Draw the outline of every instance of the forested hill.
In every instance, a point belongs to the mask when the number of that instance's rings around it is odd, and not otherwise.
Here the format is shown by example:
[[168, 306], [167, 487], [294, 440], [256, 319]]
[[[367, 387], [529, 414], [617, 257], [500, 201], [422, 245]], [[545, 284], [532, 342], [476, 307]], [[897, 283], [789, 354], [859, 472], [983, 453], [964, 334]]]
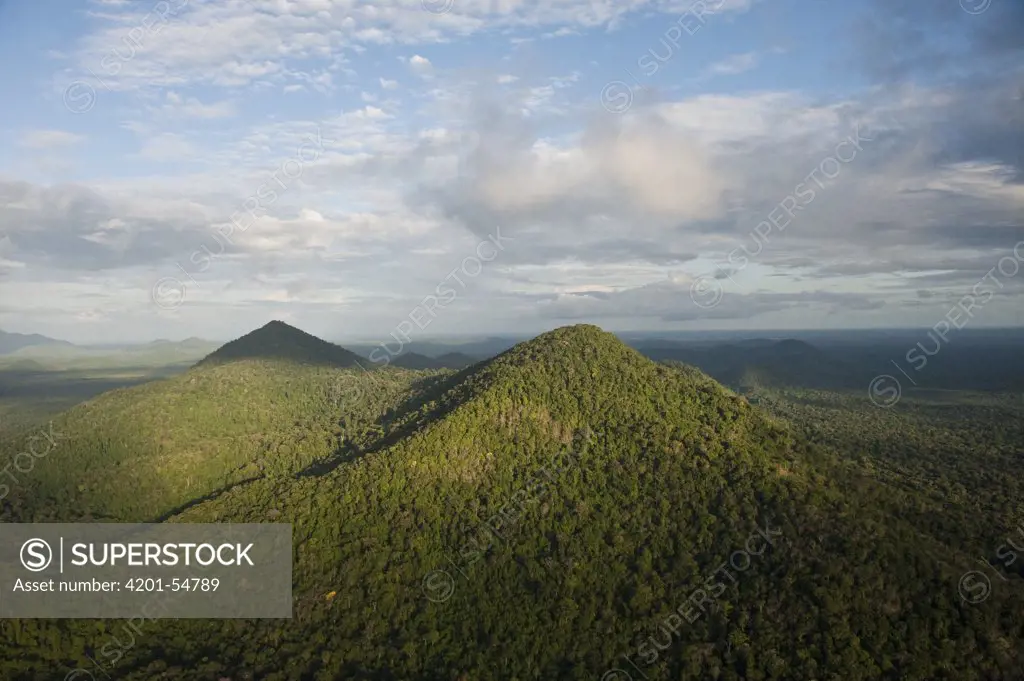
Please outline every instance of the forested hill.
[[[34, 460], [31, 468], [9, 479], [0, 517], [24, 522], [88, 520], [151, 521], [242, 481], [265, 477], [289, 476], [350, 451], [357, 441], [373, 435], [376, 422], [396, 403], [419, 390], [413, 384], [432, 375], [385, 369], [371, 373], [354, 365], [359, 356], [282, 323], [275, 321], [220, 348], [183, 375], [107, 392], [53, 418], [48, 427], [53, 444], [46, 456]], [[31, 447], [40, 434], [32, 429], [0, 446], [0, 455], [9, 460]]]
[[327, 342], [287, 324], [275, 320], [239, 338], [229, 342], [201, 360], [200, 365], [215, 365], [245, 359], [284, 360], [305, 364], [339, 367], [355, 366], [361, 362], [361, 358], [356, 354], [336, 345]]
[[[234, 487], [177, 515], [172, 522], [288, 522], [294, 524], [294, 619], [286, 621], [155, 621], [111, 666], [114, 678], [131, 680], [306, 679], [625, 679], [606, 673], [635, 664], [647, 679], [970, 680], [1019, 678], [1024, 628], [1019, 584], [1006, 584], [999, 598], [972, 607], [957, 597], [957, 580], [975, 558], [918, 531], [902, 511], [905, 500], [850, 471], [836, 456], [810, 445], [697, 370], [654, 363], [594, 326], [554, 330], [457, 374], [442, 373], [413, 380], [379, 416], [376, 430], [347, 455], [301, 475], [266, 476]], [[109, 636], [103, 624], [80, 621], [6, 622], [3, 678], [32, 679], [76, 667]], [[367, 373], [368, 381], [419, 372]], [[362, 400], [377, 394], [372, 382]]]

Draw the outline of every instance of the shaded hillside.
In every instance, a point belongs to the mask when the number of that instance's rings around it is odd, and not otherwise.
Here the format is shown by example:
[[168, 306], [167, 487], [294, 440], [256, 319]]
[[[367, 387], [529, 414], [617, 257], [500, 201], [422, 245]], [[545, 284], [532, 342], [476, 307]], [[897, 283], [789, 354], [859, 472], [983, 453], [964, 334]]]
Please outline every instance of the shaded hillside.
[[203, 359], [199, 365], [215, 365], [245, 359], [265, 359], [285, 360], [296, 363], [338, 367], [350, 367], [359, 365], [362, 360], [359, 356], [339, 346], [327, 342], [280, 321], [272, 321], [262, 327], [224, 345]]
[[[592, 680], [634, 661], [649, 679], [1017, 679], [1024, 637], [1020, 583], [1008, 583], [998, 598], [974, 607], [957, 598], [957, 578], [975, 562], [955, 545], [943, 545], [899, 517], [899, 501], [702, 374], [690, 368], [658, 365], [593, 326], [555, 330], [440, 382], [399, 414], [400, 430], [317, 476], [267, 478], [241, 485], [174, 518], [174, 522], [274, 521], [294, 523], [294, 619], [287, 621], [158, 621], [111, 668], [120, 679], [553, 679]], [[8, 679], [35, 678], [85, 662], [83, 647], [104, 639], [99, 624], [75, 621], [6, 623], [9, 643], [0, 664]], [[701, 590], [706, 608], [684, 607]]]

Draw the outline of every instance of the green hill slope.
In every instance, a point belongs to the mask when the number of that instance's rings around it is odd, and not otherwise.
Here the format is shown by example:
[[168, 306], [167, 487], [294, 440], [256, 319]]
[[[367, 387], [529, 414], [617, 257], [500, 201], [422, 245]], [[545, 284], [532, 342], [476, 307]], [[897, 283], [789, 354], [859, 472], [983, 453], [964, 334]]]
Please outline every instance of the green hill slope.
[[[178, 621], [154, 623], [123, 656], [106, 661], [117, 679], [627, 679], [607, 672], [624, 668], [636, 679], [1017, 679], [1023, 641], [1020, 582], [1006, 585], [998, 598], [973, 607], [957, 597], [957, 579], [974, 560], [921, 534], [893, 513], [894, 501], [866, 480], [844, 476], [843, 467], [696, 370], [655, 364], [595, 327], [572, 327], [551, 332], [454, 376], [442, 376], [425, 391], [384, 416], [387, 434], [315, 476], [267, 478], [238, 486], [183, 513], [174, 522], [275, 521], [295, 524], [294, 619], [287, 621]], [[9, 678], [38, 678], [35, 670], [71, 669], [104, 637], [96, 624], [19, 622], [6, 625], [10, 642], [1, 667]]]
[[[374, 423], [424, 376], [402, 371], [384, 370], [371, 374], [351, 366], [349, 352], [281, 324], [271, 324], [223, 347], [183, 375], [134, 387], [110, 391], [52, 419], [56, 445], [13, 481], [4, 501], [6, 517], [23, 521], [104, 519], [130, 521], [153, 520], [239, 482], [267, 476], [291, 475], [338, 455], [374, 433]], [[0, 446], [0, 461], [10, 460], [30, 446], [35, 430]]]

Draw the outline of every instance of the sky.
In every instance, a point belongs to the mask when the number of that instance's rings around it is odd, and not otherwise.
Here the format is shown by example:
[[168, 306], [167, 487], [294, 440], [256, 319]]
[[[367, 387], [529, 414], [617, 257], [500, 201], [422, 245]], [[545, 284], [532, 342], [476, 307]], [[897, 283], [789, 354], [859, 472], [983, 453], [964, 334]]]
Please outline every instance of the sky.
[[814, 329], [934, 326], [959, 305], [972, 328], [1024, 325], [1024, 47], [1024, 4], [1018, 0], [858, 0], [814, 3], [767, 0], [0, 0], [0, 329], [88, 343], [236, 337], [275, 318], [328, 338], [384, 338], [400, 327], [412, 339], [454, 334], [530, 333], [574, 323], [593, 323], [609, 330]]

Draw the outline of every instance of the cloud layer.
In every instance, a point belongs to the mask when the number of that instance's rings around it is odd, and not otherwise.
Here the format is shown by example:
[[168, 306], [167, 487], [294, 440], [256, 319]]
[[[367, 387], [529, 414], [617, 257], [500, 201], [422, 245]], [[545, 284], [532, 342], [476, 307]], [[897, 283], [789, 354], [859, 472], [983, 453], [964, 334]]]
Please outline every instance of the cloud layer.
[[[0, 175], [0, 327], [88, 341], [158, 337], [232, 337], [271, 318], [285, 318], [330, 337], [384, 337], [442, 282], [464, 279], [455, 300], [422, 334], [537, 330], [587, 320], [617, 329], [734, 328], [929, 325], [1024, 242], [1024, 9], [1007, 2], [973, 15], [954, 4], [906, 0], [845, 15], [846, 42], [835, 50], [847, 71], [842, 87], [824, 88], [818, 78], [780, 88], [762, 70], [786, 49], [742, 44], [743, 25], [770, 3], [723, 2], [653, 80], [630, 87], [629, 110], [608, 112], [600, 93], [689, 11], [694, 3], [561, 0], [332, 2], [328, 0], [175, 0], [170, 3], [93, 2], [72, 47], [53, 55], [52, 96], [37, 103], [61, 112], [7, 131], [9, 169]], [[1019, 324], [1024, 276], [1000, 274], [999, 295], [978, 325]], [[525, 57], [560, 50], [562, 43], [594, 47], [569, 66]], [[707, 35], [731, 44], [687, 69]], [[508, 245], [488, 261], [479, 250], [499, 230]], [[617, 43], [625, 57], [601, 56]]]

